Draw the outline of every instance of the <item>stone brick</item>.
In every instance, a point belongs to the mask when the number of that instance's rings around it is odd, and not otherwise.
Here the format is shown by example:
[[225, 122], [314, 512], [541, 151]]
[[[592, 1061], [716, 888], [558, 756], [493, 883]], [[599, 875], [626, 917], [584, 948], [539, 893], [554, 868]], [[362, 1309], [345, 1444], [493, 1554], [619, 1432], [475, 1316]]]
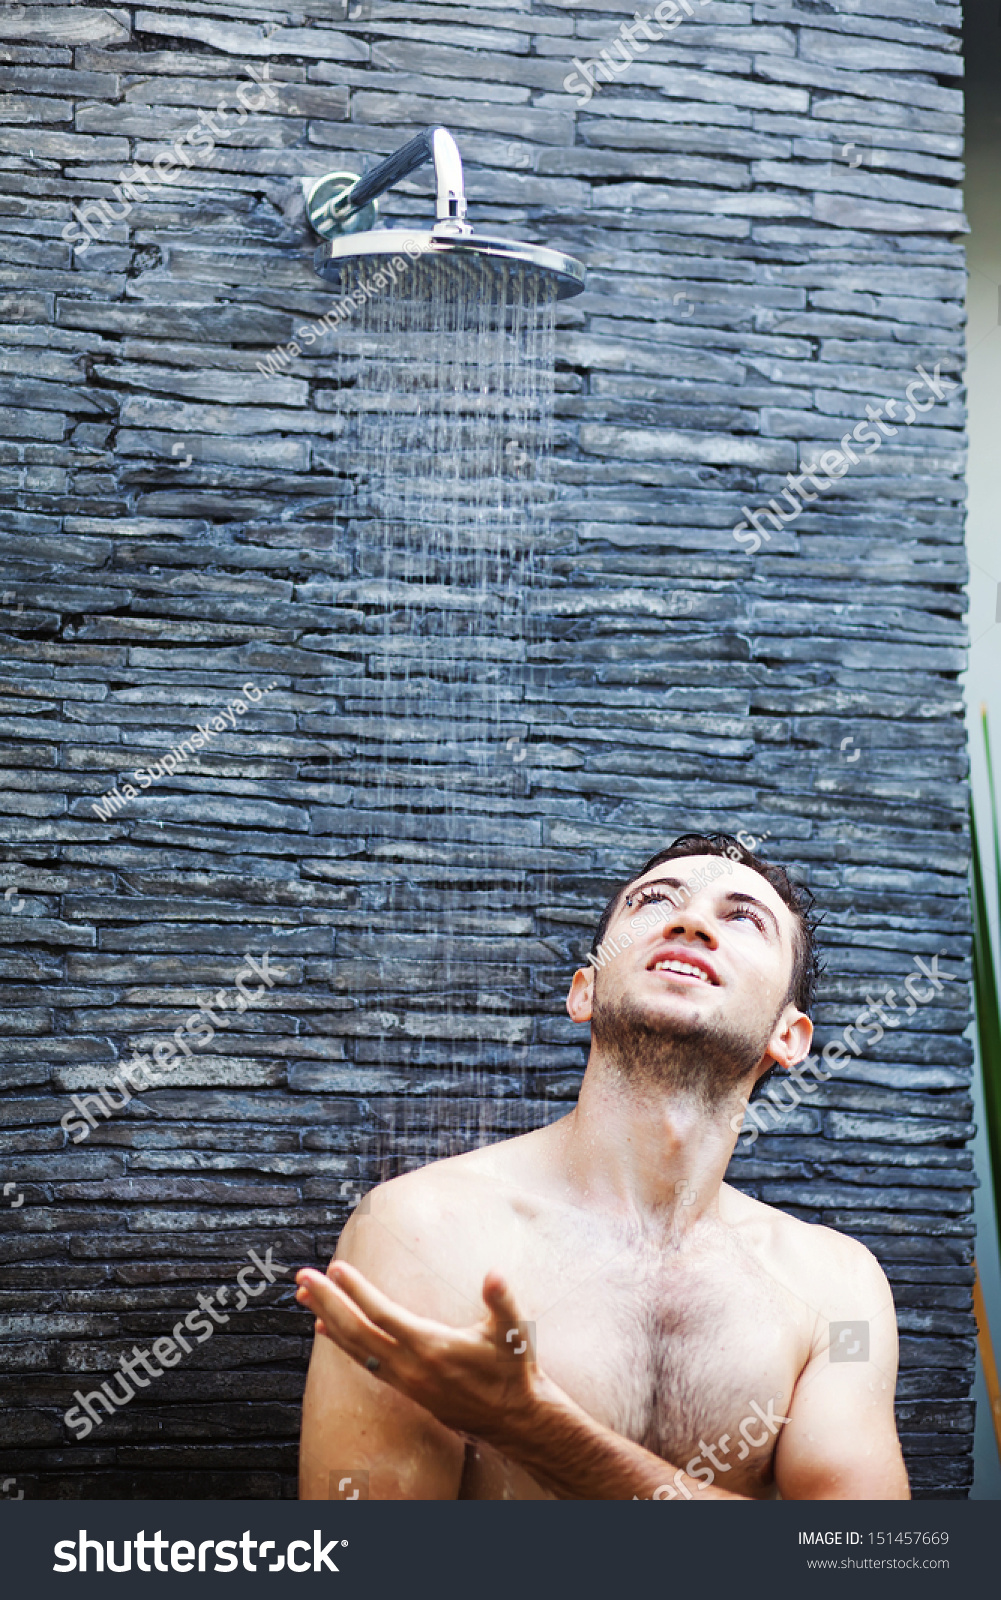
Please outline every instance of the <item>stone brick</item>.
[[[576, 1097], [587, 1037], [562, 1012], [562, 994], [610, 888], [671, 836], [694, 827], [752, 830], [817, 893], [826, 913], [817, 1043], [839, 1035], [866, 1001], [943, 946], [960, 980], [732, 1160], [738, 1188], [865, 1241], [888, 1270], [904, 1332], [897, 1409], [916, 1498], [965, 1496], [969, 1484], [972, 1220], [966, 803], [960, 390], [748, 557], [731, 530], [859, 417], [867, 399], [899, 395], [917, 361], [958, 372], [963, 309], [959, 7], [930, 0], [876, 0], [861, 10], [715, 3], [578, 109], [562, 80], [635, 12], [635, 0], [509, 9], [374, 1], [354, 20], [339, 0], [260, 23], [252, 5], [149, 4], [132, 15], [85, 1], [0, 12], [0, 313], [5, 319], [0, 464], [6, 562], [0, 622], [0, 715], [8, 860], [0, 877], [25, 903], [0, 919], [4, 1075], [0, 1151], [26, 1203], [0, 1212], [7, 1421], [5, 1461], [33, 1498], [262, 1498], [294, 1495], [295, 1441], [309, 1334], [283, 1283], [87, 1446], [70, 1447], [61, 1418], [80, 1374], [109, 1372], [120, 1348], [165, 1332], [205, 1286], [229, 1283], [251, 1247], [294, 1263], [329, 1259], [356, 1184], [564, 1116]], [[535, 551], [529, 616], [453, 640], [452, 670], [473, 696], [461, 717], [415, 705], [427, 683], [405, 626], [383, 635], [379, 618], [406, 598], [406, 579], [349, 515], [339, 433], [344, 396], [334, 337], [267, 380], [256, 364], [330, 303], [312, 269], [299, 178], [342, 165], [359, 171], [439, 121], [458, 133], [473, 220], [586, 258], [588, 292], [558, 311], [555, 519]], [[231, 989], [246, 950], [272, 951], [280, 976], [266, 998], [78, 1145], [59, 1127], [71, 1093], [93, 1093], [136, 1043], [169, 1034], [209, 992]], [[179, 182], [72, 257], [60, 235], [81, 201], [101, 195], [244, 81], [266, 63], [278, 98]], [[248, 680], [277, 685], [253, 719], [105, 823], [91, 806], [118, 778], [151, 761]], [[431, 217], [428, 169], [383, 197], [383, 220], [409, 224]], [[388, 732], [396, 772], [422, 778], [421, 807], [402, 813], [387, 801], [379, 752]], [[474, 622], [477, 602], [430, 564], [425, 597]], [[837, 157], [860, 138], [875, 152], [856, 172]], [[478, 695], [490, 670], [504, 738]], [[514, 737], [527, 753], [517, 768], [492, 747]], [[845, 735], [863, 745], [856, 768], [837, 760]]]

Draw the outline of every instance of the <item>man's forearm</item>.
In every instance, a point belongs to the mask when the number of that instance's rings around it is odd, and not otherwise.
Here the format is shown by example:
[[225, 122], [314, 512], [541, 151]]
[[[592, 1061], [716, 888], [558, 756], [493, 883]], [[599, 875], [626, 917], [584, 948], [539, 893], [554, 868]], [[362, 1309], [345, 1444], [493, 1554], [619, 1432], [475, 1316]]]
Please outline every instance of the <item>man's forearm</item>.
[[487, 1440], [513, 1461], [525, 1468], [538, 1483], [560, 1498], [604, 1500], [617, 1499], [651, 1499], [659, 1488], [661, 1499], [692, 1500], [734, 1500], [747, 1498], [705, 1484], [702, 1480], [691, 1478], [680, 1468], [600, 1424], [548, 1379], [541, 1379], [533, 1406]]

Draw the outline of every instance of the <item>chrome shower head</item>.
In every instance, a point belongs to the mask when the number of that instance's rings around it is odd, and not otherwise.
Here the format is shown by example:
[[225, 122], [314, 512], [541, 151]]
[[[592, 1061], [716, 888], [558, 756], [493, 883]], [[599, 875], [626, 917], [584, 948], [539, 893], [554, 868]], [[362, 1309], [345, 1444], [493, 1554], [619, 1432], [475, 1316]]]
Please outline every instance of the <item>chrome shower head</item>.
[[[349, 264], [376, 263], [379, 258], [406, 254], [413, 260], [419, 256], [450, 257], [464, 262], [481, 261], [502, 269], [506, 264], [528, 269], [554, 281], [557, 299], [569, 298], [583, 291], [586, 271], [579, 261], [554, 249], [476, 231], [467, 223], [461, 157], [449, 130], [441, 126], [425, 130], [363, 177], [341, 172], [329, 174], [312, 185], [306, 194], [306, 208], [314, 231], [327, 241], [314, 254], [314, 268], [322, 278], [339, 285]], [[431, 229], [375, 228], [378, 196], [428, 161], [435, 162], [437, 220]]]

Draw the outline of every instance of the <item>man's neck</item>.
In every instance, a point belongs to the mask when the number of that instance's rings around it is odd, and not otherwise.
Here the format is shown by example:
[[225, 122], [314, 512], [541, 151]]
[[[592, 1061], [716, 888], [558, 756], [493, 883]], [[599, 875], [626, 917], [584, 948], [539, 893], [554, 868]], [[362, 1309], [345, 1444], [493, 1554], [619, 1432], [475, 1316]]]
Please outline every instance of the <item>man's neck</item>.
[[556, 1126], [561, 1134], [560, 1161], [564, 1176], [585, 1206], [635, 1215], [652, 1225], [690, 1221], [717, 1209], [721, 1185], [736, 1141], [731, 1119], [742, 1109], [753, 1079], [736, 1087], [728, 1097], [710, 1108], [701, 1097], [675, 1088], [632, 1081], [592, 1050], [575, 1112]]

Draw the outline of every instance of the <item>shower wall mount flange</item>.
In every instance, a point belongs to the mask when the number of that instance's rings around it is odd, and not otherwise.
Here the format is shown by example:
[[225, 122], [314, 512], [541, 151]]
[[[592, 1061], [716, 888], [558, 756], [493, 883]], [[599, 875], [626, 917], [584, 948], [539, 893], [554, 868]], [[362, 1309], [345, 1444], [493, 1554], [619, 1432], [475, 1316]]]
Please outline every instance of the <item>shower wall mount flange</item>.
[[323, 238], [371, 228], [377, 223], [378, 201], [374, 199], [340, 219], [335, 216], [333, 209], [336, 203], [359, 179], [356, 173], [344, 171], [335, 171], [308, 185], [306, 196], [307, 213], [314, 231]]
[[[586, 284], [584, 264], [558, 250], [478, 232], [467, 221], [461, 157], [452, 135], [442, 126], [426, 129], [362, 177], [348, 172], [329, 173], [306, 188], [306, 208], [313, 230], [325, 241], [314, 254], [314, 268], [320, 276], [340, 287], [344, 267], [360, 258], [389, 257], [407, 247], [409, 254], [445, 255], [491, 264], [499, 270], [517, 265], [554, 278], [557, 299], [568, 298], [580, 293]], [[378, 196], [429, 161], [433, 161], [436, 179], [436, 223], [429, 229], [422, 227], [405, 229], [376, 227]]]

